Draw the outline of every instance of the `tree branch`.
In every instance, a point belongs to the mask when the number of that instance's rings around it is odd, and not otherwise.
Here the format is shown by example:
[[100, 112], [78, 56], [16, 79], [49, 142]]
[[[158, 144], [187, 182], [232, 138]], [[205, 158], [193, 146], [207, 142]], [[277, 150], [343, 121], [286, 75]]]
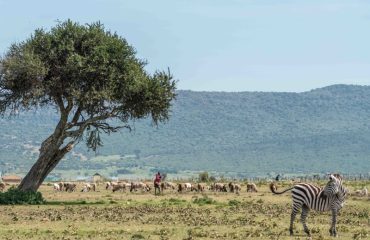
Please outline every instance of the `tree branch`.
[[70, 95], [68, 98], [67, 96], [67, 105], [66, 109], [65, 109], [68, 114], [72, 109], [73, 107], [73, 99]]
[[82, 107], [80, 106], [79, 106], [76, 111], [73, 117], [71, 122], [74, 124], [78, 122], [80, 116], [82, 111]]
[[54, 97], [55, 101], [59, 107], [62, 113], [66, 112], [65, 111], [65, 109], [62, 97], [58, 95], [59, 96], [56, 96]]

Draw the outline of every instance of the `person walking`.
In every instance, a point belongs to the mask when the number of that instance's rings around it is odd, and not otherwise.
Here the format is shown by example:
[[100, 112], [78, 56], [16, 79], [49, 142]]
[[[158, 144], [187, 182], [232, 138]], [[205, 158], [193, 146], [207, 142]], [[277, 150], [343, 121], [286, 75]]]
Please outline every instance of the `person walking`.
[[276, 181], [280, 181], [281, 177], [281, 176], [282, 175], [278, 174], [275, 179]]

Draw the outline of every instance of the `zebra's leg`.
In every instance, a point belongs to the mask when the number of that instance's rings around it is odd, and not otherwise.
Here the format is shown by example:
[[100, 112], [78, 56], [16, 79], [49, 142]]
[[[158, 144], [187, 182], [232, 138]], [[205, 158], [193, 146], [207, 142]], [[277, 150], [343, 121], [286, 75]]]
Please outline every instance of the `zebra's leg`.
[[329, 231], [331, 236], [337, 237], [336, 224], [337, 210], [336, 209], [332, 209], [332, 220], [331, 227]]
[[291, 215], [290, 226], [289, 230], [291, 237], [293, 234], [293, 226], [295, 218], [296, 215], [298, 211], [293, 206]]
[[301, 222], [302, 222], [305, 233], [309, 236], [311, 236], [310, 232], [306, 224], [306, 218], [308, 214], [309, 210], [309, 208], [305, 205], [302, 206], [301, 218]]

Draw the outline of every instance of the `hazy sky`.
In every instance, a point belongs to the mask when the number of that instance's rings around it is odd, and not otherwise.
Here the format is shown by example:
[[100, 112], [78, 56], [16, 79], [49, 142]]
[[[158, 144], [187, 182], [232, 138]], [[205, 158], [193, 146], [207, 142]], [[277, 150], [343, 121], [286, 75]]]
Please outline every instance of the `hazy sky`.
[[21, 41], [30, 36], [34, 29], [42, 27], [47, 29], [56, 24], [56, 20], [65, 20], [69, 18], [84, 24], [100, 20], [106, 27], [127, 39], [137, 50], [139, 57], [148, 59], [148, 72], [169, 67], [179, 81], [179, 89], [215, 91], [304, 91], [337, 83], [370, 85], [370, 1], [344, 0], [329, 1], [321, 0], [294, 1], [274, 0], [140, 0], [65, 0], [61, 1], [43, 0], [0, 0], [0, 54], [4, 53], [12, 42]]

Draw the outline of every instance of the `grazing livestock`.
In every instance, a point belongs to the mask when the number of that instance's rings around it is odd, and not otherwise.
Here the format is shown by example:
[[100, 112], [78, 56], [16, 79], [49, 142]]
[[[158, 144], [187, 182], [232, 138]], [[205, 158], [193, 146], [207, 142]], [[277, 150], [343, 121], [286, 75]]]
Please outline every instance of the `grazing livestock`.
[[85, 184], [82, 189], [81, 192], [85, 192], [96, 191], [96, 184], [94, 183], [89, 184], [91, 183], [85, 183]]
[[64, 191], [64, 182], [60, 182], [58, 183], [59, 187], [59, 191]]
[[185, 190], [191, 190], [192, 188], [192, 184], [190, 183], [184, 183]]
[[198, 189], [198, 185], [196, 184], [191, 184], [190, 190], [192, 191], [196, 191], [197, 193]]
[[90, 191], [90, 187], [89, 186], [85, 184], [82, 189], [81, 192], [89, 192]]
[[64, 187], [65, 191], [70, 192], [72, 192], [76, 190], [76, 184], [72, 183], [64, 183]]
[[235, 184], [231, 182], [227, 185], [229, 186], [229, 190], [230, 192], [234, 192], [234, 186]]
[[178, 192], [181, 192], [185, 191], [185, 185], [182, 183], [178, 183]]
[[368, 191], [366, 187], [365, 187], [361, 190], [357, 190], [353, 193], [357, 196], [364, 197], [368, 196]]
[[161, 186], [161, 191], [168, 189], [175, 190], [176, 186], [174, 183], [170, 182], [162, 182], [160, 188]]
[[178, 192], [189, 191], [191, 191], [193, 188], [191, 183], [179, 183], [178, 186]]
[[110, 182], [106, 182], [105, 184], [105, 188], [106, 190], [111, 189], [112, 189], [112, 183]]
[[96, 183], [92, 183], [91, 186], [91, 190], [95, 192], [97, 188], [97, 184]]
[[141, 182], [131, 182], [130, 191], [130, 192], [134, 191], [138, 191], [136, 190], [140, 189], [145, 192], [146, 191], [150, 191], [151, 189], [149, 185], [145, 183]]
[[272, 192], [276, 192], [278, 188], [274, 183], [271, 183], [270, 186]]
[[218, 192], [216, 191], [221, 192], [227, 192], [227, 185], [222, 183], [214, 183], [211, 187], [212, 190]]
[[240, 194], [239, 193], [241, 190], [241, 185], [240, 184], [236, 184], [235, 182], [234, 187], [234, 191], [236, 194]]
[[123, 182], [113, 182], [111, 183], [110, 184], [109, 190], [110, 189], [112, 189], [113, 192], [120, 191], [125, 191], [126, 189], [130, 189], [131, 187], [131, 183]]
[[252, 183], [248, 183], [247, 186], [247, 192], [258, 192], [256, 184]]
[[239, 185], [241, 184], [233, 183], [232, 185], [233, 191], [234, 193], [239, 194], [239, 193], [242, 189], [243, 188]]
[[206, 188], [206, 184], [202, 183], [198, 183], [196, 186], [198, 192], [204, 192]]
[[230, 182], [228, 185], [229, 187], [230, 192], [234, 192], [238, 194], [241, 190], [241, 186], [239, 184]]
[[60, 185], [58, 183], [54, 183], [53, 186], [53, 190], [56, 191], [62, 191], [60, 189]]
[[178, 192], [185, 192], [183, 191], [191, 190], [191, 184], [189, 183], [178, 183]]
[[124, 191], [126, 188], [126, 184], [124, 183], [116, 183], [111, 185], [112, 192], [120, 191]]

